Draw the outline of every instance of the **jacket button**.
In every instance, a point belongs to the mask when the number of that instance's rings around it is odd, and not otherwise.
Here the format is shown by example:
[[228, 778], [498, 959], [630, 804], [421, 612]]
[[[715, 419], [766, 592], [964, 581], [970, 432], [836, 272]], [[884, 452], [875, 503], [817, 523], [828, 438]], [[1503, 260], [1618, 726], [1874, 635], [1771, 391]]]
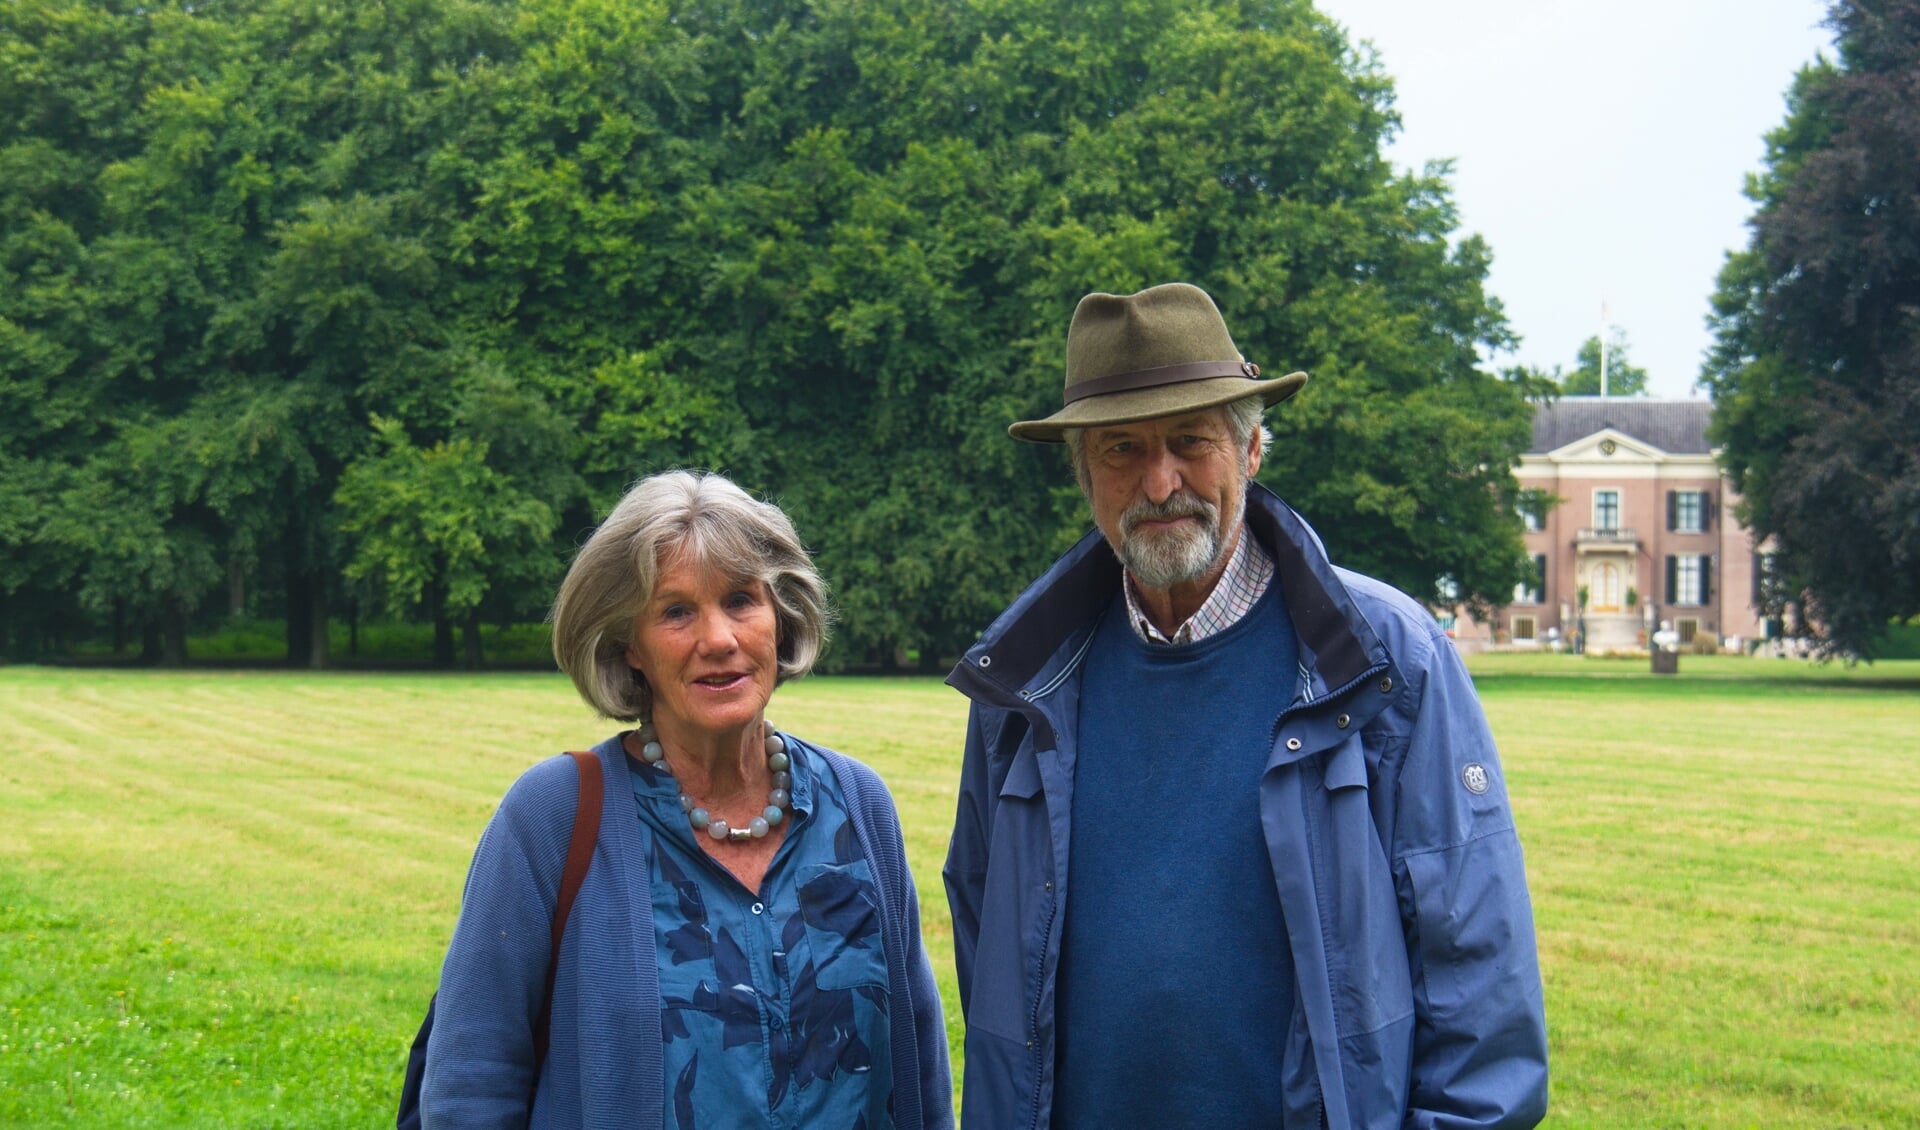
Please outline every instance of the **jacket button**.
[[978, 658], [978, 666], [984, 669], [990, 667], [992, 661], [990, 655], [983, 655]]
[[1293, 737], [1286, 740], [1286, 748], [1290, 751], [1297, 751], [1301, 749], [1302, 743], [1299, 738]]
[[1054, 886], [1054, 882], [1051, 880], [1046, 880], [1043, 888], [1051, 892]]
[[1388, 693], [1392, 690], [1393, 684], [1391, 677], [1383, 677], [1380, 682], [1379, 687], [1382, 694]]
[[1336, 718], [1335, 724], [1338, 729], [1346, 729], [1350, 723], [1350, 715], [1343, 713]]

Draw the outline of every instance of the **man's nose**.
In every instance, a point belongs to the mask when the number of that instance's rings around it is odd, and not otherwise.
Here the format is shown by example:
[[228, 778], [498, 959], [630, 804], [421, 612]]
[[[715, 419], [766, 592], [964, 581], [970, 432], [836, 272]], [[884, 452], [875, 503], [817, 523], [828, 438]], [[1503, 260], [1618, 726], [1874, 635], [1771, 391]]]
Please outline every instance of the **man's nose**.
[[1143, 483], [1143, 489], [1149, 501], [1157, 505], [1165, 502], [1184, 486], [1177, 460], [1168, 446], [1160, 445], [1150, 454]]

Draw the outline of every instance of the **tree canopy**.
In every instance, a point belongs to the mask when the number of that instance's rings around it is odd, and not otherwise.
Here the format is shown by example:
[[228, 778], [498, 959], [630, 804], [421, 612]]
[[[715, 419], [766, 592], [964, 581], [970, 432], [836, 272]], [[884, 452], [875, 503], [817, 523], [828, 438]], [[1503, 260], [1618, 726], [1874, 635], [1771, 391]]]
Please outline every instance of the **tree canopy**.
[[1484, 292], [1489, 249], [1457, 231], [1444, 165], [1398, 174], [1380, 152], [1396, 126], [1389, 78], [1304, 0], [666, 2], [662, 0], [397, 0], [370, 7], [244, 0], [218, 4], [14, 0], [0, 12], [0, 196], [0, 587], [14, 649], [68, 620], [125, 622], [177, 659], [190, 621], [268, 602], [288, 621], [290, 659], [325, 663], [326, 620], [340, 608], [385, 608], [450, 626], [538, 615], [570, 548], [635, 477], [673, 465], [716, 468], [789, 508], [835, 591], [844, 659], [952, 655], [1089, 523], [1061, 455], [1009, 440], [1005, 424], [1058, 406], [1067, 320], [1080, 294], [1185, 279], [1213, 293], [1245, 354], [1270, 370], [1309, 369], [1314, 382], [1271, 420], [1279, 442], [1262, 475], [1321, 528], [1336, 558], [1429, 598], [1450, 577], [1467, 604], [1495, 603], [1524, 574], [1511, 466], [1529, 436], [1531, 386], [1486, 371], [1477, 352], [1512, 344], [1498, 302]]
[[1920, 0], [1845, 0], [1830, 11], [1839, 57], [1804, 68], [1792, 85], [1786, 121], [1768, 136], [1764, 170], [1749, 180], [1748, 194], [1757, 204], [1749, 247], [1728, 256], [1714, 301], [1715, 344], [1701, 378], [1716, 402], [1711, 436], [1742, 499], [1742, 519], [1774, 550], [1766, 599], [1775, 611], [1794, 603], [1829, 654], [1869, 657], [1891, 619], [1920, 613], [1920, 103]]
[[[1605, 356], [1606, 394], [1610, 396], [1634, 396], [1646, 394], [1648, 378], [1646, 370], [1629, 362], [1627, 335], [1618, 327], [1610, 327]], [[1556, 372], [1556, 379], [1565, 395], [1599, 395], [1602, 391], [1601, 373], [1602, 363], [1601, 338], [1596, 334], [1586, 339], [1578, 349], [1574, 369]]]

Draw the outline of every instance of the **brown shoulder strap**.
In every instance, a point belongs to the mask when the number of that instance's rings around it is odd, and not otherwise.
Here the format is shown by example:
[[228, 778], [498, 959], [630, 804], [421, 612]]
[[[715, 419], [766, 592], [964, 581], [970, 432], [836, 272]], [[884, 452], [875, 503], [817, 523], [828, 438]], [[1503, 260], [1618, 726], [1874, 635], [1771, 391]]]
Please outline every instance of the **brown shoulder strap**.
[[578, 801], [568, 853], [552, 921], [552, 941], [546, 979], [546, 991], [535, 1033], [536, 1079], [547, 1054], [553, 993], [556, 980], [562, 942], [571, 909], [589, 868], [597, 840], [604, 793], [600, 760], [589, 751], [570, 751], [579, 775]]

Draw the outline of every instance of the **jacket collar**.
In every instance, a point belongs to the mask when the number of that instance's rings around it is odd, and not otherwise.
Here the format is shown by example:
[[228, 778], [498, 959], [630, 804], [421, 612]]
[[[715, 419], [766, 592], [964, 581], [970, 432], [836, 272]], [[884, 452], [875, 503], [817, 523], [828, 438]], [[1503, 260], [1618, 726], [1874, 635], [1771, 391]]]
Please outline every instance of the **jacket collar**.
[[[982, 703], [1019, 708], [1077, 665], [1087, 635], [1118, 594], [1123, 570], [1098, 529], [1089, 533], [1009, 606], [964, 655], [947, 682]], [[1303, 693], [1316, 699], [1339, 691], [1390, 660], [1387, 650], [1354, 601], [1311, 527], [1277, 495], [1256, 482], [1247, 486], [1246, 527], [1275, 560], [1275, 584], [1280, 585], [1300, 643]]]

